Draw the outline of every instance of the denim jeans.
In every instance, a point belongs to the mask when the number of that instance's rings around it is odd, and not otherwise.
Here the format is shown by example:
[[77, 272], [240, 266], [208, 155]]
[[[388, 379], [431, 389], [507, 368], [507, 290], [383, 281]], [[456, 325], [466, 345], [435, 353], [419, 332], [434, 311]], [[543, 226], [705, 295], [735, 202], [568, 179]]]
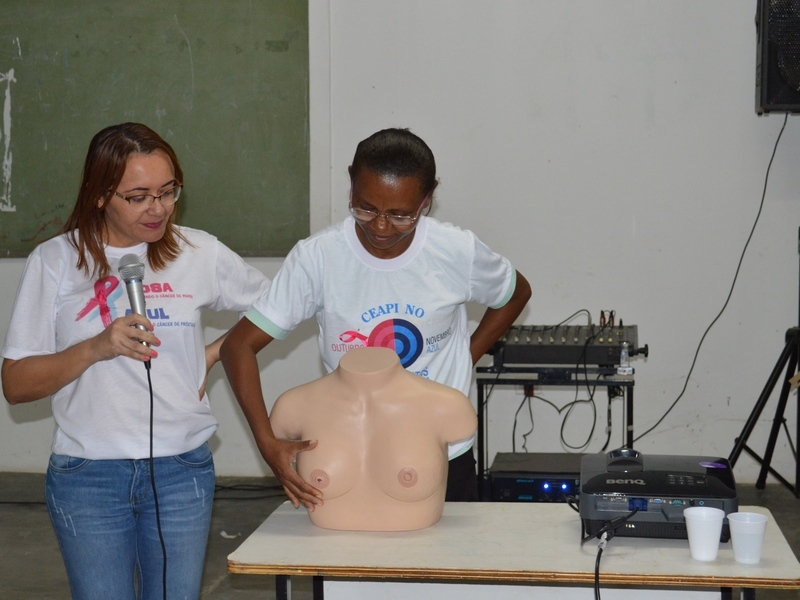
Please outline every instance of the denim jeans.
[[[156, 521], [156, 510], [151, 482], [149, 460], [91, 460], [53, 454], [50, 459], [46, 481], [47, 504], [66, 567], [73, 598], [77, 600], [161, 600], [163, 596], [163, 554]], [[160, 521], [167, 559], [167, 600], [198, 599], [209, 528], [215, 483], [213, 459], [207, 443], [194, 450], [177, 456], [154, 458], [155, 479]]]

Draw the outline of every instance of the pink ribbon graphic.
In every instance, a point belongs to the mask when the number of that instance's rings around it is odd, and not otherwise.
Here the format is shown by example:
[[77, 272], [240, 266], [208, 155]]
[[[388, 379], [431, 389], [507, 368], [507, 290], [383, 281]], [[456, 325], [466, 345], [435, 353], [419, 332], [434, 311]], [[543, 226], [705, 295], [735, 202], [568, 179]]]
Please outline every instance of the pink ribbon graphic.
[[119, 286], [119, 280], [114, 276], [110, 276], [97, 281], [94, 285], [95, 297], [91, 299], [83, 309], [78, 314], [75, 320], [77, 321], [89, 314], [97, 306], [104, 326], [107, 327], [112, 323], [111, 312], [107, 302], [108, 296]]
[[368, 345], [368, 338], [362, 334], [356, 331], [346, 331], [339, 336], [340, 341], [346, 343], [350, 343], [358, 339], [365, 343], [365, 345]]

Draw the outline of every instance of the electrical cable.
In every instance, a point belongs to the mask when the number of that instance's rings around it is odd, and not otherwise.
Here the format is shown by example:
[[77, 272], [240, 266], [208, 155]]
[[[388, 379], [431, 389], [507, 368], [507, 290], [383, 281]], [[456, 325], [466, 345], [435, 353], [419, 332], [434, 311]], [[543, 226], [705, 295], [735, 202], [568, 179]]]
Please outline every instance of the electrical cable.
[[[597, 415], [597, 407], [592, 393], [589, 399], [582, 400], [577, 398], [577, 389], [575, 400], [566, 405], [567, 412], [562, 421], [560, 432], [560, 438], [563, 445], [572, 450], [578, 450], [586, 447], [590, 443], [596, 429]], [[576, 405], [588, 403], [592, 409], [593, 415], [591, 428], [584, 443], [577, 445], [573, 445], [567, 442], [564, 436], [564, 432], [567, 421]]]
[[612, 417], [611, 402], [615, 395], [612, 395], [612, 388], [608, 388], [607, 414], [606, 415], [606, 440], [602, 448], [601, 447], [601, 452], [605, 452], [610, 444], [612, 427]]
[[[589, 398], [581, 401], [578, 397], [580, 386], [579, 382], [576, 382], [575, 391], [575, 399], [564, 407], [568, 407], [567, 413], [562, 421], [560, 432], [560, 438], [563, 445], [572, 450], [578, 450], [586, 447], [591, 441], [596, 427], [597, 413], [597, 407], [594, 399], [594, 395], [596, 390], [596, 383], [593, 387], [589, 381], [588, 365], [587, 360], [587, 351], [590, 344], [606, 327], [602, 324], [599, 331], [595, 331], [594, 327], [591, 323], [591, 318], [589, 318], [592, 334], [588, 336], [583, 345], [581, 353], [575, 366], [576, 373], [583, 367], [583, 382], [584, 380]], [[571, 414], [575, 406], [582, 403], [589, 403], [592, 408], [593, 413], [592, 426], [585, 442], [578, 445], [573, 445], [567, 442], [564, 436], [564, 432], [567, 420]], [[601, 310], [601, 322], [604, 323], [604, 315]]]
[[786, 113], [783, 124], [777, 137], [766, 171], [761, 199], [757, 214], [741, 254], [728, 295], [720, 311], [707, 327], [698, 344], [681, 392], [655, 424], [634, 439], [635, 443], [658, 427], [661, 423], [673, 409], [686, 391], [692, 373], [694, 369], [703, 343], [708, 333], [725, 311], [732, 296], [746, 252], [759, 221], [764, 206], [770, 172], [777, 150], [779, 143], [785, 129], [788, 118], [788, 113]]
[[600, 529], [594, 533], [586, 536], [581, 540], [581, 545], [592, 538], [596, 538], [600, 539], [595, 565], [594, 590], [596, 600], [600, 600], [600, 593], [599, 570], [601, 556], [609, 540], [613, 538], [617, 529], [622, 526], [633, 516], [638, 512], [639, 508], [634, 508], [632, 511], [625, 515], [606, 521]]
[[523, 441], [522, 447], [526, 452], [528, 451], [527, 446], [528, 437], [533, 433], [534, 429], [534, 420], [532, 407], [531, 402], [529, 397], [528, 403], [528, 407], [529, 417], [531, 425], [530, 429], [522, 435]]
[[531, 404], [531, 395], [526, 394], [515, 412], [512, 428], [512, 452], [516, 452], [516, 430], [519, 412], [526, 403], [527, 402], [530, 421], [530, 428], [523, 436], [523, 443], [521, 447], [527, 453], [527, 438], [534, 430], [534, 422]]
[[571, 315], [554, 326], [554, 329], [556, 329], [560, 326], [565, 324], [572, 320], [575, 317], [584, 312], [587, 315], [588, 325], [592, 325], [591, 314], [589, 310], [584, 308], [585, 309], [580, 309]]
[[[571, 450], [579, 450], [585, 448], [591, 441], [596, 428], [598, 410], [595, 398], [597, 382], [602, 375], [598, 374], [596, 380], [591, 380], [588, 369], [587, 354], [590, 343], [606, 331], [611, 331], [616, 315], [615, 310], [601, 311], [601, 324], [597, 330], [592, 322], [591, 312], [585, 308], [576, 311], [555, 325], [544, 327], [541, 332], [554, 331], [579, 315], [586, 314], [588, 322], [587, 326], [591, 328], [591, 333], [584, 342], [581, 353], [575, 365], [575, 373], [583, 372], [583, 379], [576, 382], [574, 400], [560, 408], [550, 401], [535, 394], [526, 394], [515, 413], [512, 428], [512, 452], [516, 452], [516, 433], [519, 413], [527, 402], [531, 423], [531, 429], [523, 435], [523, 442], [522, 447], [527, 453], [527, 438], [532, 434], [534, 427], [532, 408], [530, 400], [534, 398], [550, 405], [559, 414], [566, 410], [560, 426], [560, 438], [562, 445]], [[566, 441], [565, 434], [568, 420], [576, 406], [585, 403], [590, 404], [594, 415], [592, 428], [588, 434], [585, 442], [575, 445]], [[607, 448], [610, 443], [612, 422], [611, 415], [610, 397], [607, 413], [607, 436], [603, 449]], [[581, 382], [586, 385], [588, 399], [578, 399]], [[495, 384], [492, 384], [484, 406], [488, 406], [488, 398]], [[495, 383], [500, 378], [498, 373]]]
[[155, 509], [156, 521], [159, 539], [162, 551], [163, 562], [162, 573], [163, 599], [167, 600], [167, 554], [161, 526], [160, 515], [160, 511], [154, 469], [153, 447], [154, 429], [154, 396], [150, 370], [150, 364], [147, 360], [145, 363], [147, 374], [150, 402], [149, 459], [150, 477]]
[[566, 409], [567, 413], [562, 420], [560, 432], [561, 441], [563, 445], [571, 449], [578, 449], [583, 448], [590, 443], [595, 427], [593, 426], [585, 443], [578, 446], [569, 445], [564, 438], [564, 430], [566, 426], [566, 421], [572, 409], [578, 404], [589, 403], [594, 410], [596, 422], [596, 404], [592, 399], [584, 400], [577, 399], [570, 402], [561, 407], [559, 407], [553, 402], [537, 394], [530, 394], [525, 396], [515, 412], [514, 421], [512, 427], [512, 452], [516, 452], [516, 433], [518, 414], [527, 401], [531, 423], [531, 429], [523, 435], [524, 443], [522, 447], [527, 452], [526, 444], [527, 438], [533, 431], [533, 414], [530, 402], [532, 398], [550, 406], [559, 415]]
[[579, 499], [572, 495], [566, 495], [565, 498], [566, 504], [576, 512], [580, 513], [579, 503]]
[[601, 557], [604, 550], [607, 545], [608, 537], [608, 533], [606, 532], [602, 534], [601, 540], [598, 546], [598, 550], [595, 563], [595, 569], [594, 590], [595, 600], [600, 600], [600, 593], [599, 570]]
[[605, 521], [601, 527], [593, 533], [586, 535], [581, 541], [581, 546], [593, 538], [599, 539], [603, 534], [608, 534], [607, 540], [610, 540], [615, 534], [616, 530], [622, 526], [640, 510], [635, 508], [627, 514]]
[[501, 372], [499, 370], [494, 380], [489, 388], [484, 399], [482, 419], [485, 425], [484, 430], [484, 447], [483, 451], [484, 455], [483, 459], [488, 462], [488, 456], [489, 438], [488, 434], [489, 428], [486, 423], [486, 421], [488, 414], [488, 407], [490, 398], [495, 386], [499, 380]]
[[[638, 512], [639, 508], [635, 508], [627, 514], [605, 522], [601, 528], [593, 534], [585, 536], [581, 541], [581, 547], [589, 540], [595, 538], [599, 538], [598, 550], [595, 563], [594, 580], [594, 594], [595, 600], [600, 600], [600, 563], [603, 552], [607, 546], [608, 541], [614, 537], [616, 529], [620, 527]], [[568, 506], [580, 514], [580, 504], [579, 499], [572, 495], [568, 495], [565, 499]]]
[[[581, 353], [575, 366], [576, 373], [583, 366], [585, 380], [589, 398], [585, 400], [578, 399], [580, 383], [576, 382], [575, 391], [575, 399], [561, 408], [557, 408], [553, 403], [535, 395], [533, 397], [546, 402], [555, 408], [559, 414], [564, 410], [568, 411], [562, 420], [560, 428], [560, 437], [562, 445], [572, 450], [578, 450], [586, 447], [591, 441], [596, 427], [597, 407], [594, 398], [594, 394], [596, 390], [596, 383], [593, 387], [589, 382], [588, 365], [586, 359], [587, 350], [589, 345], [605, 327], [601, 327], [600, 331], [595, 331], [591, 319], [591, 313], [586, 309], [581, 309], [560, 322], [554, 329], [569, 321], [576, 316], [582, 313], [587, 314], [589, 325], [592, 329], [592, 335], [588, 336], [585, 342]], [[592, 408], [593, 413], [592, 426], [585, 442], [575, 445], [568, 443], [565, 437], [565, 430], [567, 422], [574, 408], [579, 404], [588, 403]]]

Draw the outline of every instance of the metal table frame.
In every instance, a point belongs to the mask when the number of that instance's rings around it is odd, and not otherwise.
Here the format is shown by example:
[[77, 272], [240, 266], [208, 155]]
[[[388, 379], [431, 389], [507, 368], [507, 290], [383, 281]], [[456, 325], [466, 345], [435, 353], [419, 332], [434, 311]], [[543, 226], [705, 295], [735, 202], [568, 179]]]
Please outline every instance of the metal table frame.
[[634, 382], [633, 375], [618, 375], [616, 367], [611, 367], [511, 366], [476, 367], [477, 405], [478, 426], [477, 435], [477, 469], [480, 499], [486, 500], [489, 483], [488, 468], [488, 456], [487, 399], [486, 388], [497, 386], [544, 386], [567, 387], [581, 386], [596, 387], [619, 387], [624, 389], [625, 447], [632, 448], [634, 431], [633, 408], [633, 390]]

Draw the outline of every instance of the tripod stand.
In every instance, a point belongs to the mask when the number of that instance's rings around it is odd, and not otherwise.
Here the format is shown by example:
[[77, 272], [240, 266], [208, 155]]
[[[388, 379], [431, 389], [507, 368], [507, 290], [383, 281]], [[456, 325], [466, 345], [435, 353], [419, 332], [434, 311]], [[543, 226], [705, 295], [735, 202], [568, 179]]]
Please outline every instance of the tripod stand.
[[[768, 471], [799, 498], [800, 466], [797, 461], [797, 454], [787, 428], [784, 413], [792, 385], [800, 366], [800, 327], [793, 327], [786, 331], [786, 344], [740, 435], [735, 441], [734, 447], [729, 457], [729, 462], [733, 468], [743, 449], [762, 465], [756, 485], [756, 489], [764, 489]], [[784, 368], [786, 371], [768, 441], [763, 458], [754, 452], [746, 443]], [[782, 425], [786, 432], [795, 461], [796, 470], [794, 486], [770, 466], [778, 434]], [[800, 433], [800, 413], [797, 420], [796, 440]]]

